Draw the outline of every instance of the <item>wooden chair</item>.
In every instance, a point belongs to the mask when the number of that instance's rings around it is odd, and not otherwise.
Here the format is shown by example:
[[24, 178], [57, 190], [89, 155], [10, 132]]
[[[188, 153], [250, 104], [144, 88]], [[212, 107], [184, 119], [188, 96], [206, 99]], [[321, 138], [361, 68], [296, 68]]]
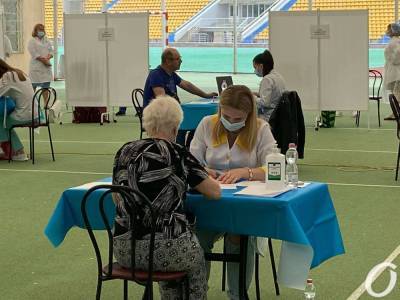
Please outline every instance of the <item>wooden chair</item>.
[[[18, 124], [13, 126], [9, 129], [9, 142], [11, 147], [9, 157], [9, 163], [12, 159], [12, 137], [11, 133], [14, 128], [28, 128], [29, 130], [30, 153], [30, 157], [33, 165], [35, 161], [35, 146], [34, 142], [35, 136], [34, 129], [42, 127], [47, 127], [52, 156], [53, 161], [55, 161], [54, 151], [50, 127], [49, 116], [48, 112], [55, 102], [57, 98], [57, 94], [55, 89], [50, 87], [48, 88], [41, 88], [36, 91], [33, 97], [32, 102], [32, 113], [31, 120], [26, 123], [22, 124]], [[38, 118], [35, 118], [35, 112], [39, 113], [38, 114]], [[41, 103], [41, 102], [43, 102], [43, 107]], [[42, 112], [42, 106], [44, 110]]]
[[131, 99], [136, 112], [137, 117], [138, 116], [140, 123], [140, 139], [142, 139], [143, 132], [145, 132], [144, 128], [143, 127], [143, 123], [142, 119], [143, 113], [143, 104], [144, 92], [142, 89], [138, 88], [136, 89], [134, 89], [131, 94]]
[[[380, 95], [383, 79], [382, 73], [377, 70], [369, 70], [369, 78], [374, 80], [373, 81], [372, 89], [372, 93], [373, 94], [369, 95], [369, 100], [372, 100], [377, 102], [377, 103], [378, 125], [381, 126], [380, 112], [380, 102], [382, 99], [381, 93]], [[356, 126], [359, 127], [360, 116], [361, 112], [357, 110], [356, 121]]]
[[[153, 261], [155, 240], [156, 216], [151, 203], [145, 195], [139, 191], [133, 190], [125, 186], [99, 185], [89, 189], [85, 194], [81, 204], [81, 211], [86, 228], [95, 251], [97, 261], [98, 273], [98, 279], [96, 293], [96, 299], [99, 300], [101, 296], [102, 282], [118, 279], [123, 280], [124, 299], [128, 299], [128, 281], [133, 281], [145, 287], [143, 299], [153, 299], [153, 282], [166, 281], [181, 281], [185, 286], [186, 299], [189, 299], [189, 291], [188, 278], [186, 272], [163, 272], [153, 271]], [[135, 252], [136, 238], [131, 239], [131, 268], [125, 268], [113, 261], [113, 237], [111, 229], [113, 220], [108, 220], [105, 211], [104, 204], [106, 197], [111, 197], [111, 193], [118, 194], [123, 201], [132, 208], [130, 212], [130, 220], [133, 220], [130, 225], [130, 230], [133, 232], [140, 214], [145, 207], [149, 210], [151, 217], [151, 230], [149, 244], [149, 264], [147, 270], [140, 270], [135, 267]], [[98, 207], [102, 220], [107, 232], [108, 240], [107, 264], [103, 267], [103, 259], [92, 227], [87, 208], [89, 205], [92, 207]], [[98, 202], [97, 204], [88, 204], [89, 200]]]
[[399, 168], [400, 158], [400, 106], [396, 98], [392, 93], [389, 97], [389, 102], [396, 120], [397, 124], [397, 137], [399, 140], [398, 152], [397, 159], [396, 169], [395, 178], [396, 182], [398, 179]]

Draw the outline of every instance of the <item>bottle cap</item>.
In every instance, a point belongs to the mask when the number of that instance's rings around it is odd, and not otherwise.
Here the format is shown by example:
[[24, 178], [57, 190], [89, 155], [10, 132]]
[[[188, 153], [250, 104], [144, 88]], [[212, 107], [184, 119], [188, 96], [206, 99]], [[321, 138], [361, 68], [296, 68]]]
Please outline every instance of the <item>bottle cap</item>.
[[309, 284], [313, 283], [313, 280], [311, 279], [307, 279], [307, 284]]
[[294, 143], [289, 143], [288, 147], [291, 148], [297, 148], [296, 144]]

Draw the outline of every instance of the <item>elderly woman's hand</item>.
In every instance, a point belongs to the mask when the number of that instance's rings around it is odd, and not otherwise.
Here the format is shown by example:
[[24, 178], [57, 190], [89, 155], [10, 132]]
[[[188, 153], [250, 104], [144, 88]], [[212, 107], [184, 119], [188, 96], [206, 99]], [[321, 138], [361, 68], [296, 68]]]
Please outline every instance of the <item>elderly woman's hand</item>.
[[238, 169], [234, 169], [228, 170], [222, 174], [217, 178], [217, 180], [224, 184], [231, 184], [236, 182], [240, 180], [241, 179], [247, 179], [249, 176], [247, 168], [236, 168]]
[[218, 175], [217, 171], [213, 169], [205, 168], [205, 169], [211, 178], [216, 179], [217, 179]]

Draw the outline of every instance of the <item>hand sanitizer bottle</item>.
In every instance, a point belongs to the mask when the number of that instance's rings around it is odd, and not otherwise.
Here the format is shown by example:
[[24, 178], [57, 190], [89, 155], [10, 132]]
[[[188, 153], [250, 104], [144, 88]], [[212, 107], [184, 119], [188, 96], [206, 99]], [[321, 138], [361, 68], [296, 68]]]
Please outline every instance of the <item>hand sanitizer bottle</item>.
[[285, 155], [281, 154], [276, 144], [275, 145], [271, 153], [266, 156], [266, 185], [267, 189], [279, 191], [285, 189]]

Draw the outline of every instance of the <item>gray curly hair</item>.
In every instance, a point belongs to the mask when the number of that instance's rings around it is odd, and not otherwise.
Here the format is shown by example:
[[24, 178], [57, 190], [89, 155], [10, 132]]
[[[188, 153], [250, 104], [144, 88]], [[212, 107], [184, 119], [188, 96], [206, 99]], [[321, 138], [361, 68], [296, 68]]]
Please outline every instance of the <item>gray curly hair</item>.
[[143, 115], [143, 126], [146, 131], [148, 135], [153, 136], [160, 132], [166, 133], [170, 133], [179, 127], [183, 119], [183, 112], [178, 102], [173, 98], [169, 96], [160, 96], [150, 102], [150, 104], [144, 108]]

